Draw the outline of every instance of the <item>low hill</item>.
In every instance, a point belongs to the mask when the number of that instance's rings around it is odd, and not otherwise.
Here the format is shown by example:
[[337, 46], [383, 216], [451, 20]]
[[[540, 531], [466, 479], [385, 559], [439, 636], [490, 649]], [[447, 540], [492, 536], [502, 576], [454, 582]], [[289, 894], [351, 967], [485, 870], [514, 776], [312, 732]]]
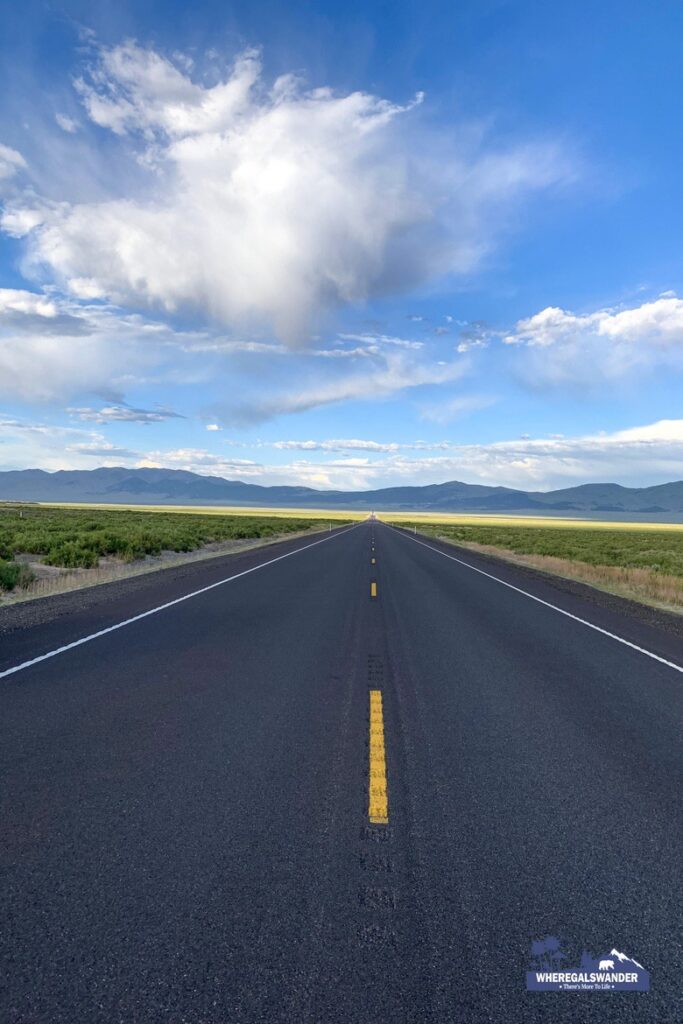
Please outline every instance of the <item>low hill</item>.
[[453, 481], [425, 486], [401, 486], [363, 491], [327, 491], [295, 486], [266, 486], [193, 473], [180, 470], [112, 467], [89, 470], [47, 472], [36, 469], [0, 472], [0, 500], [140, 504], [234, 505], [315, 508], [378, 509], [416, 511], [471, 512], [604, 513], [683, 514], [683, 480], [645, 488], [630, 488], [610, 483], [593, 483], [546, 492], [533, 492]]

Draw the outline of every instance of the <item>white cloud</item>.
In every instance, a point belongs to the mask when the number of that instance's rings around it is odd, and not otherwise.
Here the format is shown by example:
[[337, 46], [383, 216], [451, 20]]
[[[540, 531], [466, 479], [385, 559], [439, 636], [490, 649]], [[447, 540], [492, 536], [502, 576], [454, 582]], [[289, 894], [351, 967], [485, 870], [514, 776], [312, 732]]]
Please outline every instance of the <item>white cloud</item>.
[[424, 348], [424, 342], [410, 339], [405, 339], [389, 335], [370, 332], [357, 334], [351, 333], [341, 333], [337, 336], [344, 341], [355, 341], [372, 348], [377, 349], [383, 346], [393, 346], [406, 349], [419, 350]]
[[152, 451], [143, 455], [137, 454], [137, 465], [184, 469], [206, 475], [233, 475], [238, 472], [246, 476], [261, 472], [263, 468], [253, 460], [234, 458], [202, 449], [186, 448], [161, 451]]
[[486, 348], [489, 344], [489, 339], [482, 337], [472, 338], [464, 340], [458, 343], [456, 350], [459, 354], [463, 354], [471, 350], [478, 348]]
[[366, 486], [368, 465], [365, 460], [352, 459], [317, 463], [301, 460], [282, 465], [269, 465], [251, 460], [234, 458], [200, 449], [177, 449], [170, 451], [154, 451], [143, 456], [137, 461], [136, 466], [147, 466], [175, 468], [206, 475], [220, 476], [268, 486], [277, 484], [307, 486], [323, 489], [328, 488], [362, 488]]
[[611, 482], [640, 486], [683, 478], [683, 420], [670, 420], [620, 431], [569, 438], [528, 439], [499, 442], [487, 445], [461, 445], [452, 456], [424, 460], [419, 468], [406, 464], [402, 467], [405, 474], [425, 482], [456, 477], [467, 481], [532, 489], [545, 489], [573, 485], [590, 481]]
[[468, 325], [460, 324], [463, 328], [459, 334], [459, 342], [455, 348], [458, 353], [463, 354], [474, 349], [487, 348], [492, 340], [497, 337], [497, 333], [483, 321], [474, 321]]
[[39, 317], [48, 318], [55, 318], [58, 314], [57, 304], [51, 299], [41, 294], [19, 289], [0, 288], [0, 323], [7, 321], [8, 317], [17, 314], [24, 316], [32, 314]]
[[55, 121], [62, 130], [69, 134], [73, 134], [78, 131], [79, 127], [78, 122], [74, 119], [65, 114], [59, 112], [55, 114]]
[[[206, 332], [174, 331], [167, 325], [100, 303], [88, 303], [22, 290], [0, 289], [0, 396], [36, 403], [53, 403], [98, 393], [108, 405], [73, 404], [69, 412], [82, 420], [102, 424], [113, 421], [151, 423], [177, 416], [164, 406], [143, 409], [124, 401], [125, 393], [136, 383], [203, 386], [204, 415], [218, 428], [221, 421], [242, 424], [258, 423], [281, 414], [295, 413], [339, 402], [384, 398], [412, 388], [453, 382], [469, 370], [465, 360], [430, 362], [417, 343], [382, 335], [375, 345], [366, 340], [350, 348], [344, 339], [332, 341], [332, 347], [297, 352], [276, 344], [226, 339]], [[344, 373], [334, 359], [320, 358], [344, 352]], [[280, 359], [277, 369], [270, 366], [273, 353]]]
[[[271, 447], [280, 451], [302, 451], [310, 457], [279, 464], [234, 457], [227, 453], [191, 448], [137, 452], [119, 448], [101, 434], [70, 428], [27, 423], [0, 416], [0, 468], [91, 468], [95, 465], [155, 466], [184, 469], [199, 473], [245, 479], [256, 483], [298, 485], [326, 488], [361, 489], [407, 484], [425, 484], [457, 479], [472, 483], [507, 486], [532, 490], [545, 490], [592, 481], [642, 486], [683, 478], [683, 420], [666, 420], [618, 431], [574, 437], [522, 438], [485, 444], [457, 444], [453, 442], [378, 442], [349, 439], [345, 440], [257, 442], [256, 447]], [[346, 452], [352, 453], [350, 458], [328, 458]], [[322, 453], [322, 460], [315, 460], [316, 453]], [[425, 453], [416, 457], [410, 451]]]
[[[260, 66], [257, 51], [247, 51], [238, 58], [228, 79], [209, 89], [192, 82], [188, 76], [169, 61], [153, 51], [143, 49], [131, 41], [119, 46], [100, 49], [98, 62], [88, 79], [78, 79], [76, 85], [91, 119], [96, 123], [119, 134], [141, 131], [151, 140], [160, 135], [177, 139], [223, 131], [240, 115], [248, 113], [252, 89], [260, 77]], [[286, 95], [287, 88], [280, 88], [281, 95]], [[296, 83], [289, 82], [290, 91]]]
[[[330, 460], [321, 463], [304, 460], [284, 465], [250, 464], [249, 477], [256, 482], [307, 483], [312, 486], [371, 488], [399, 484], [424, 484], [456, 479], [477, 483], [543, 490], [591, 481], [613, 481], [637, 487], [683, 478], [683, 420], [665, 420], [623, 430], [566, 438], [527, 438], [483, 444], [430, 443], [414, 442], [395, 446], [367, 441], [338, 441], [313, 442], [314, 447], [294, 442], [273, 442], [283, 450], [296, 449], [313, 452], [362, 451], [371, 456], [366, 461]], [[445, 448], [447, 453], [414, 457], [402, 452], [421, 448]], [[200, 463], [186, 460], [182, 467], [201, 471]], [[312, 479], [325, 477], [326, 483], [312, 483]]]
[[182, 343], [184, 336], [173, 332], [167, 327], [101, 304], [87, 305], [21, 290], [0, 289], [0, 397], [38, 403], [66, 400], [94, 391], [120, 405], [123, 392], [131, 377], [163, 364], [168, 357], [167, 346], [174, 342]]
[[160, 407], [151, 410], [132, 407], [123, 403], [114, 405], [105, 406], [98, 409], [86, 407], [66, 409], [68, 413], [79, 420], [105, 424], [111, 422], [130, 422], [147, 424], [161, 422], [175, 418], [184, 418], [179, 413]]
[[668, 294], [634, 308], [618, 309], [603, 309], [583, 314], [575, 314], [557, 307], [549, 307], [530, 317], [519, 321], [513, 331], [502, 338], [506, 344], [527, 349], [527, 357], [520, 369], [527, 379], [538, 385], [575, 383], [584, 386], [601, 385], [606, 380], [614, 380], [661, 365], [683, 367], [683, 299]]
[[206, 424], [206, 430], [212, 432], [220, 431], [223, 428], [218, 424], [214, 423]]
[[[103, 439], [84, 443], [67, 445], [66, 453], [74, 453], [96, 459], [98, 465], [120, 465], [122, 461], [127, 462], [138, 457], [136, 452], [111, 443]], [[95, 468], [92, 464], [87, 468]]]
[[[468, 482], [533, 490], [547, 490], [591, 481], [602, 482], [611, 481], [633, 486], [642, 486], [683, 478], [683, 420], [666, 420], [619, 431], [566, 438], [522, 438], [485, 444], [427, 443], [418, 442], [396, 445], [368, 441], [272, 442], [272, 446], [284, 450], [330, 453], [347, 451], [368, 453], [365, 459], [326, 459], [322, 462], [305, 459], [279, 465], [233, 459], [213, 453], [185, 451], [170, 458], [162, 452], [154, 453], [155, 464], [223, 475], [238, 475], [260, 483], [305, 484], [316, 487], [360, 489], [407, 484], [426, 484], [456, 479]], [[417, 457], [402, 452], [413, 450], [446, 449], [445, 454], [427, 454]]]
[[367, 358], [376, 355], [381, 351], [379, 345], [368, 345], [352, 348], [336, 347], [311, 350], [311, 354], [319, 358], [328, 359], [346, 359]]
[[421, 440], [394, 442], [381, 442], [368, 439], [319, 439], [262, 441], [250, 442], [231, 440], [224, 442], [231, 446], [266, 448], [272, 448], [278, 450], [284, 450], [344, 452], [363, 451], [383, 454], [404, 451], [427, 451], [448, 450], [458, 447], [451, 442], [445, 441], [425, 441]]
[[19, 171], [26, 167], [26, 163], [23, 157], [19, 152], [8, 146], [0, 143], [0, 180], [11, 178]]
[[0, 414], [0, 469], [40, 468], [51, 471], [67, 468], [74, 469], [89, 469], [104, 465], [109, 466], [118, 465], [133, 458], [135, 453], [111, 444], [102, 434], [87, 430], [47, 423], [26, 421]]
[[76, 197], [40, 204], [33, 195], [15, 199], [4, 214], [4, 228], [15, 235], [27, 234], [29, 257], [80, 298], [106, 297], [117, 302], [144, 303], [170, 311], [191, 306], [228, 325], [254, 321], [271, 325], [282, 339], [298, 342], [307, 336], [317, 317], [339, 304], [356, 303], [413, 286], [436, 275], [470, 271], [490, 246], [510, 203], [536, 191], [571, 180], [576, 172], [556, 145], [528, 144], [497, 152], [483, 142], [481, 132], [455, 128], [446, 143], [432, 138], [411, 113], [421, 96], [402, 106], [360, 91], [338, 96], [327, 88], [307, 89], [297, 77], [284, 75], [267, 88], [256, 52], [242, 54], [218, 83], [210, 86], [190, 77], [189, 65], [131, 43], [96, 49], [89, 69], [76, 83], [90, 121], [116, 134], [137, 165], [129, 180], [118, 180], [116, 194], [103, 201], [83, 202]]
[[277, 355], [286, 355], [288, 350], [281, 345], [275, 343], [227, 339], [218, 337], [213, 337], [207, 334], [199, 334], [194, 337], [190, 337], [182, 347], [188, 352], [199, 353], [210, 353], [226, 355], [231, 355], [243, 353]]

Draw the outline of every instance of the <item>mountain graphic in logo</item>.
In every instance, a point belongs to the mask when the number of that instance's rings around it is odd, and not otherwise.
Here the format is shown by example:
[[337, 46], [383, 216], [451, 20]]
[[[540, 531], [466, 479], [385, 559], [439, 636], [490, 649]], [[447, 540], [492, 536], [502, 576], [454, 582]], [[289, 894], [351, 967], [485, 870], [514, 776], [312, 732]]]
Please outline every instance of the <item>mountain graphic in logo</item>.
[[643, 966], [633, 959], [620, 952], [613, 948], [610, 953], [610, 957], [614, 957], [619, 960], [620, 964], [626, 962], [635, 965], [636, 968], [640, 970], [646, 970]]
[[584, 949], [578, 967], [567, 966], [568, 955], [562, 950], [562, 940], [554, 936], [548, 936], [531, 942], [532, 968], [526, 974], [527, 991], [649, 991], [649, 973], [639, 962], [614, 948], [596, 958]]

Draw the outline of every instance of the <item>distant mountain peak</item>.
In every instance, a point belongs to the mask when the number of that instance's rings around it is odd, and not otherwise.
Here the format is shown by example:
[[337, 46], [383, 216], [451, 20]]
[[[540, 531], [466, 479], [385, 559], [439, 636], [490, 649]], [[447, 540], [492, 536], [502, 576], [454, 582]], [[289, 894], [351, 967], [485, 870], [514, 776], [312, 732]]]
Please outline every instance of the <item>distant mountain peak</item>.
[[0, 501], [56, 501], [133, 504], [229, 505], [316, 508], [340, 508], [362, 511], [378, 510], [487, 513], [531, 512], [572, 515], [576, 514], [683, 513], [683, 480], [651, 487], [631, 488], [609, 483], [590, 483], [548, 492], [518, 490], [497, 485], [469, 484], [457, 479], [438, 484], [398, 486], [363, 491], [317, 490], [304, 486], [270, 486], [197, 474], [186, 470], [153, 467], [134, 469], [118, 466], [84, 470], [62, 470], [51, 472], [35, 469], [0, 472]]

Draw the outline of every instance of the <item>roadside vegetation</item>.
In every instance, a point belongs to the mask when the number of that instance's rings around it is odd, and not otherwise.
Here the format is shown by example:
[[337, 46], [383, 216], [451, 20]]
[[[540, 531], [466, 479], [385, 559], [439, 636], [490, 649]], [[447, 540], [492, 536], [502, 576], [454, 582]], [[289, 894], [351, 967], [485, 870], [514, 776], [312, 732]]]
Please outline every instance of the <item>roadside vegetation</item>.
[[475, 550], [504, 557], [508, 560], [593, 585], [640, 601], [683, 612], [683, 529], [675, 526], [641, 527], [623, 524], [610, 528], [610, 524], [565, 526], [524, 520], [523, 525], [431, 523], [402, 520], [401, 527], [416, 527], [419, 532]]
[[189, 553], [210, 545], [231, 541], [265, 540], [326, 527], [328, 521], [304, 516], [298, 517], [200, 514], [122, 509], [68, 508], [5, 504], [0, 506], [0, 591], [9, 591], [28, 586], [34, 578], [36, 566], [51, 566], [69, 570], [95, 569], [105, 559], [131, 564], [166, 552]]

